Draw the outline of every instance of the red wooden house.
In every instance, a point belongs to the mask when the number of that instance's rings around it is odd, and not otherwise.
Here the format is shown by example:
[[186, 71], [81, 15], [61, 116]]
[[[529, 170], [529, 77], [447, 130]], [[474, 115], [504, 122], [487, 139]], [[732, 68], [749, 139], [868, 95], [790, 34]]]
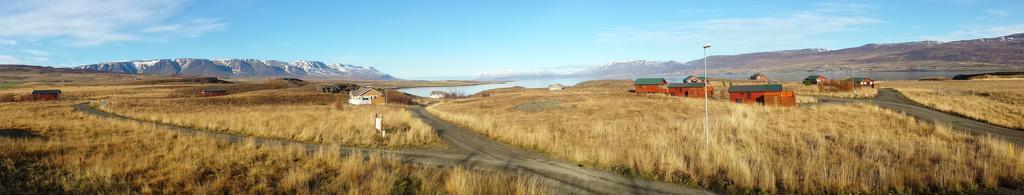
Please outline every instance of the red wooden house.
[[[667, 90], [670, 95], [675, 96], [683, 97], [700, 98], [704, 98], [704, 91], [705, 93], [704, 83], [670, 83]], [[713, 95], [714, 91], [712, 86], [708, 86], [707, 91], [709, 97]]]
[[635, 80], [635, 92], [639, 94], [642, 93], [667, 93], [667, 81], [663, 78], [639, 78]]
[[61, 90], [34, 90], [32, 93], [32, 100], [35, 101], [59, 101], [59, 95], [61, 94]]
[[778, 106], [793, 107], [797, 105], [794, 93], [791, 91], [783, 91], [782, 85], [778, 84], [770, 84], [766, 85], [753, 85], [731, 86], [728, 90], [730, 94], [730, 101], [732, 102], [744, 104], [758, 104], [772, 106]]
[[810, 75], [803, 80], [802, 83], [806, 85], [812, 85], [820, 83], [822, 83], [828, 80], [827, 78], [821, 75]]

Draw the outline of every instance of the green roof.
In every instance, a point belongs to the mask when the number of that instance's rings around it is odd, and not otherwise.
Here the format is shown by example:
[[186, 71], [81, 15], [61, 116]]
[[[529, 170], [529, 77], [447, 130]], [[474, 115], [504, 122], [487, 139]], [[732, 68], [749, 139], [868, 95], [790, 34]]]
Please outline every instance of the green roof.
[[782, 91], [782, 88], [783, 89], [781, 84], [768, 84], [766, 85], [742, 85], [730, 86], [729, 90], [728, 90], [730, 93], [735, 92], [751, 92], [772, 91]]
[[665, 79], [663, 78], [639, 78], [635, 80], [635, 84], [646, 85], [650, 85], [661, 84], [665, 82]]
[[670, 88], [691, 88], [700, 87], [704, 87], [704, 83], [672, 83], [668, 84], [669, 89]]

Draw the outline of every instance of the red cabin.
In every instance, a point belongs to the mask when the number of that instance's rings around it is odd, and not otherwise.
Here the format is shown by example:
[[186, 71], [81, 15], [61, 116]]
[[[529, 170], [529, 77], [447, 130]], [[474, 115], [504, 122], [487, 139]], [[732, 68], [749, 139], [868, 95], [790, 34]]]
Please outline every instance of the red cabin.
[[635, 92], [639, 94], [642, 93], [667, 93], [667, 81], [663, 78], [639, 78], [635, 80]]
[[754, 85], [732, 86], [729, 89], [731, 103], [732, 102], [743, 104], [753, 104], [755, 103], [770, 106], [777, 106], [794, 107], [797, 105], [794, 93], [791, 91], [782, 91], [782, 85], [778, 84], [770, 84], [766, 85]]
[[34, 90], [32, 93], [32, 97], [33, 101], [59, 101], [59, 96], [62, 92], [59, 90]]
[[[669, 83], [668, 86], [668, 93], [673, 96], [685, 97], [698, 98], [704, 98], [704, 91], [705, 93], [704, 83]], [[714, 90], [712, 86], [708, 86], [707, 90], [709, 98], [714, 94]]]
[[848, 79], [849, 80], [857, 87], [869, 87], [874, 88], [875, 86], [875, 82], [873, 79], [861, 77], [853, 77]]

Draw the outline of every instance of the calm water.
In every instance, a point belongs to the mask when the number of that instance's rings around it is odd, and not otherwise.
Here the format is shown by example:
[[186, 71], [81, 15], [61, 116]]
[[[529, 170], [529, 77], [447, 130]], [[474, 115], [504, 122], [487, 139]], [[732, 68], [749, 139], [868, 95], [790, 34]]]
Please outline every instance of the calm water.
[[516, 86], [528, 88], [546, 88], [552, 84], [560, 84], [564, 86], [571, 86], [583, 81], [592, 80], [588, 78], [561, 78], [559, 79], [539, 79], [515, 81], [501, 84], [489, 84], [468, 86], [448, 87], [425, 87], [413, 88], [399, 89], [399, 91], [423, 97], [427, 97], [433, 91], [453, 92], [460, 93], [467, 95], [471, 95], [482, 91], [499, 88], [516, 87]]
[[[956, 75], [963, 74], [975, 74], [995, 71], [915, 71], [913, 72], [806, 72], [776, 73], [765, 73], [771, 80], [790, 81], [800, 81], [810, 75], [816, 74], [820, 74], [832, 79], [844, 79], [850, 77], [866, 77], [878, 80], [911, 80], [940, 77], [945, 78], [951, 78]], [[400, 89], [399, 91], [423, 97], [427, 97], [433, 91], [455, 92], [470, 95], [483, 91], [492, 89], [512, 87], [517, 86], [529, 88], [545, 88], [552, 84], [560, 84], [564, 86], [571, 86], [584, 81], [597, 79], [601, 78], [562, 78], [558, 79], [538, 79], [517, 81], [500, 84], [490, 84], [469, 86], [449, 87], [427, 87]], [[710, 74], [710, 78], [718, 78], [746, 80], [751, 74]], [[686, 76], [665, 77], [667, 76], [650, 76], [654, 77], [677, 78], [681, 79]]]

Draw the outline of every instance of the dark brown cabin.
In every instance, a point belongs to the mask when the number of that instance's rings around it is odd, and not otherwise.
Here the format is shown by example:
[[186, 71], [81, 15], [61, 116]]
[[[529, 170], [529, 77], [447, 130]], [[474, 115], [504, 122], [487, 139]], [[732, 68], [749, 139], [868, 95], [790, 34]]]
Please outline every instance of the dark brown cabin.
[[226, 89], [222, 88], [206, 88], [208, 89], [203, 89], [199, 94], [200, 97], [210, 97], [227, 95], [228, 94]]
[[34, 90], [32, 93], [32, 100], [35, 101], [59, 101], [59, 95], [61, 94], [61, 90]]

